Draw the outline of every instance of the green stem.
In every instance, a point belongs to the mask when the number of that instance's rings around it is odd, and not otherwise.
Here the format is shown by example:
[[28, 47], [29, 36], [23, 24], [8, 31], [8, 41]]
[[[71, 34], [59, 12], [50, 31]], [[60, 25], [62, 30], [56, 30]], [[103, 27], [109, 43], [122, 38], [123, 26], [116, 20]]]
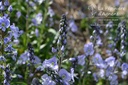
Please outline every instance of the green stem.
[[29, 7], [27, 3], [27, 12], [26, 16], [27, 14], [26, 19], [26, 23], [25, 36], [25, 46], [27, 49], [28, 40], [27, 36], [28, 30], [29, 21], [28, 23], [29, 10]]
[[[2, 45], [1, 50], [1, 54], [3, 57], [4, 53], [4, 33], [1, 29], [0, 32], [1, 36], [0, 36], [2, 44], [1, 42]], [[4, 79], [4, 76], [0, 76], [0, 80], [2, 80]], [[5, 62], [1, 62], [0, 64], [2, 64], [6, 66], [6, 62], [4, 63]], [[3, 71], [1, 68], [0, 71], [1, 75]], [[2, 16], [4, 16], [4, 14], [5, 13], [1, 12]], [[4, 0], [2, 0], [2, 4], [4, 4]], [[1, 81], [0, 82], [3, 83]], [[2, 77], [2, 78], [1, 79], [1, 77]]]
[[25, 80], [28, 85], [29, 85], [28, 79], [29, 81], [28, 77], [29, 73], [29, 69], [27, 65], [25, 73]]
[[[25, 34], [25, 47], [27, 48], [28, 41], [29, 41], [27, 36], [28, 32], [28, 27], [29, 23], [28, 19], [29, 13], [29, 8], [28, 4], [26, 4], [27, 8], [26, 19], [26, 23], [25, 27], [26, 25]], [[30, 85], [29, 78], [29, 67], [27, 65], [25, 73], [25, 80], [28, 85]]]
[[44, 15], [43, 24], [45, 27], [45, 22], [47, 18], [47, 14], [49, 5], [49, 0], [46, 0], [46, 5], [44, 6], [46, 6], [44, 11]]

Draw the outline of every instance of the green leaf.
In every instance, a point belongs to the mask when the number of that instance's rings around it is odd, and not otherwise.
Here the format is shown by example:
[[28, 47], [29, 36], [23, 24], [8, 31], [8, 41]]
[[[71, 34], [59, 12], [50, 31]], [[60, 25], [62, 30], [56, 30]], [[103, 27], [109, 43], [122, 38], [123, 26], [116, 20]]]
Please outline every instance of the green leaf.
[[14, 82], [10, 84], [12, 85], [28, 85], [26, 83], [22, 82], [16, 82], [14, 83]]
[[55, 36], [57, 32], [55, 31], [57, 30], [55, 30], [51, 28], [47, 31], [53, 33]]

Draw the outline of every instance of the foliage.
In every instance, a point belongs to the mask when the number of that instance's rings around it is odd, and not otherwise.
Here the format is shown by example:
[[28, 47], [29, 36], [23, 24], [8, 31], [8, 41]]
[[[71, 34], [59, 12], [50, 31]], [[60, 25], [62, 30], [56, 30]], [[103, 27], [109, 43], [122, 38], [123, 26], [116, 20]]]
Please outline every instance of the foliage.
[[[66, 14], [62, 14], [61, 19], [53, 10], [51, 6], [55, 2], [51, 0], [24, 0], [26, 1], [18, 0], [2, 0], [0, 3], [0, 13], [1, 11], [0, 18], [0, 85], [93, 85], [91, 84], [98, 85], [105, 85], [103, 84], [110, 85], [123, 85], [127, 84], [128, 68], [127, 58], [128, 54], [127, 49], [128, 51], [128, 38], [127, 21], [123, 20], [120, 17], [118, 22], [111, 21], [105, 22], [104, 20], [105, 26], [101, 26], [97, 23], [95, 18], [90, 19], [84, 18], [79, 22], [80, 26], [77, 26], [73, 18], [68, 19]], [[84, 40], [84, 45], [81, 45], [83, 51], [79, 53], [77, 49], [69, 49], [74, 42], [70, 39], [73, 37], [76, 43], [78, 40], [75, 35], [79, 35], [84, 34], [84, 31], [89, 32], [87, 36], [81, 36], [84, 37], [89, 37], [86, 44]], [[59, 26], [56, 27], [56, 21], [57, 23], [60, 18]], [[112, 17], [117, 17], [116, 15]]]

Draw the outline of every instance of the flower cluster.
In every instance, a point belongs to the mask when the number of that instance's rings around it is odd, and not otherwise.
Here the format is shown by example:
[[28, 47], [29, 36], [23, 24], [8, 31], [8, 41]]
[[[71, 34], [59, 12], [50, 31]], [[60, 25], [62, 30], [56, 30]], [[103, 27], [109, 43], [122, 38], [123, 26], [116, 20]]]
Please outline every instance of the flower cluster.
[[[59, 33], [60, 35], [57, 41], [57, 49], [53, 48], [52, 49], [53, 54], [54, 52], [54, 56], [51, 58], [47, 60], [47, 59], [44, 60], [41, 66], [38, 66], [36, 70], [39, 71], [44, 71], [47, 73], [45, 74], [41, 77], [42, 83], [42, 85], [56, 85], [57, 83], [59, 84], [66, 85], [70, 85], [74, 80], [73, 71], [72, 69], [71, 73], [69, 72], [65, 69], [61, 67], [62, 62], [61, 57], [65, 57], [64, 56], [60, 56], [62, 55], [58, 53], [61, 52], [63, 54], [65, 50], [65, 46], [67, 42], [66, 39], [67, 30], [66, 17], [67, 16], [63, 15], [62, 16], [60, 23], [60, 28]], [[57, 57], [58, 55], [58, 59]]]
[[[125, 55], [126, 49], [126, 40], [127, 40], [126, 36], [127, 32], [125, 22], [123, 21], [120, 23], [119, 23], [117, 31], [117, 36], [113, 36], [111, 35], [113, 27], [113, 23], [111, 22], [109, 22], [106, 26], [105, 34], [103, 35], [103, 32], [98, 25], [94, 24], [95, 25], [91, 25], [93, 29], [94, 29], [93, 34], [90, 38], [92, 42], [90, 42], [84, 45], [84, 54], [82, 55], [80, 55], [74, 58], [70, 58], [69, 61], [71, 61], [73, 66], [72, 66], [74, 70], [74, 74], [77, 71], [81, 71], [76, 69], [77, 66], [80, 65], [82, 66], [81, 70], [82, 74], [78, 74], [78, 75], [82, 75], [83, 78], [85, 74], [86, 75], [90, 75], [91, 74], [96, 82], [100, 81], [102, 79], [106, 80], [106, 82], [110, 81], [110, 85], [118, 85], [119, 81], [118, 79], [121, 77], [126, 79], [127, 77], [128, 72], [127, 70], [128, 64], [124, 62], [123, 63], [122, 56], [126, 56]], [[104, 49], [105, 46], [106, 51], [106, 55], [107, 56], [103, 57], [103, 53], [98, 49]], [[106, 37], [107, 35], [106, 42], [101, 42], [102, 40], [101, 35], [102, 35]], [[119, 48], [117, 48], [117, 43], [121, 42], [119, 43], [121, 43]], [[103, 46], [104, 44], [104, 48]], [[123, 52], [123, 55], [122, 54]]]
[[121, 44], [120, 42], [121, 46], [120, 51], [121, 49], [120, 57], [123, 57], [125, 55], [126, 51], [125, 49], [127, 49], [125, 47], [127, 46], [126, 41], [126, 36], [127, 32], [126, 27], [126, 23], [127, 22], [123, 21], [119, 23], [117, 31], [118, 35], [117, 37], [120, 37], [116, 40], [121, 40]]
[[59, 48], [62, 52], [63, 51], [65, 50], [65, 46], [67, 42], [67, 36], [66, 38], [67, 31], [67, 27], [66, 16], [64, 15], [62, 15], [62, 17], [60, 21], [60, 24], [59, 29], [60, 27], [59, 32], [60, 34], [58, 39], [57, 42], [57, 48], [59, 51]]
[[[22, 20], [25, 14], [25, 20], [24, 18], [26, 24], [23, 28], [25, 32], [19, 29], [21, 27], [16, 25], [19, 23], [13, 23], [12, 24], [10, 14], [14, 11], [8, 0], [2, 0], [0, 3], [0, 13], [1, 11], [0, 20], [0, 73], [2, 74], [0, 77], [0, 85], [9, 85], [13, 84], [16, 85], [20, 83], [28, 85], [77, 85], [75, 84], [84, 85], [86, 81], [90, 81], [94, 83], [99, 82], [104, 82], [111, 85], [118, 85], [123, 79], [127, 79], [128, 75], [128, 64], [125, 58], [127, 51], [127, 40], [128, 40], [127, 36], [126, 21], [121, 21], [115, 30], [112, 21], [108, 22], [104, 30], [100, 25], [96, 23], [91, 25], [91, 34], [90, 38], [87, 42], [83, 44], [83, 48], [81, 52], [77, 53], [73, 53], [73, 56], [70, 56], [70, 53], [67, 42], [68, 42], [68, 23], [67, 18], [65, 14], [62, 15], [59, 26], [59, 31], [57, 32], [51, 28], [54, 23], [53, 20], [55, 14], [50, 5], [52, 2], [52, 0], [26, 0], [24, 5], [26, 6], [26, 13], [22, 13], [22, 10], [16, 11], [16, 15], [17, 19], [15, 20]], [[73, 19], [69, 21], [69, 27], [74, 34], [77, 34], [78, 28]], [[52, 38], [44, 38], [51, 32], [56, 35], [52, 45], [50, 43], [52, 42]], [[38, 10], [42, 5], [47, 7], [39, 12]], [[47, 53], [43, 55], [46, 52], [51, 49], [53, 53], [49, 52], [49, 56]], [[13, 82], [20, 78], [19, 82]], [[19, 41], [24, 37], [23, 41]], [[36, 9], [38, 11], [34, 13]], [[45, 21], [49, 20], [48, 23]], [[23, 44], [24, 48], [21, 47]], [[30, 10], [32, 8], [35, 10]]]
[[[120, 78], [119, 74], [121, 73], [122, 78], [126, 78], [127, 72], [125, 69], [127, 69], [127, 63], [123, 63], [122, 59], [120, 57], [124, 56], [126, 51], [125, 52], [126, 47], [125, 49], [126, 44], [124, 47], [124, 42], [126, 42], [126, 32], [127, 34], [126, 27], [124, 20], [123, 22], [119, 23], [117, 31], [117, 36], [114, 36], [117, 38], [112, 37], [112, 35], [110, 35], [108, 36], [109, 42], [112, 42], [107, 44], [108, 47], [105, 48], [110, 49], [106, 51], [106, 53], [108, 57], [104, 59], [103, 58], [101, 54], [97, 52], [96, 52], [94, 56], [92, 56], [92, 61], [89, 61], [93, 63], [93, 65], [97, 67], [96, 72], [93, 73], [94, 79], [96, 81], [100, 80], [101, 79], [108, 79], [106, 80], [110, 81], [110, 85], [118, 85], [118, 78]], [[105, 33], [110, 33], [113, 26], [112, 27], [112, 22], [110, 22], [106, 25], [107, 29]], [[120, 44], [121, 49], [115, 48], [118, 46], [116, 46], [119, 41], [120, 39], [121, 41], [121, 46]], [[122, 73], [120, 70], [118, 69], [122, 69]], [[126, 68], [123, 67], [125, 66]], [[110, 38], [111, 36], [111, 40]]]
[[0, 1], [0, 11], [2, 15], [0, 17], [0, 25], [1, 41], [2, 43], [0, 48], [1, 50], [0, 59], [1, 63], [0, 64], [1, 68], [0, 70], [2, 69], [4, 73], [3, 75], [4, 75], [3, 79], [4, 78], [3, 84], [6, 85], [10, 85], [10, 82], [12, 78], [11, 75], [10, 64], [7, 63], [8, 58], [11, 57], [15, 62], [17, 58], [16, 59], [17, 55], [17, 50], [12, 47], [16, 44], [18, 44], [18, 39], [23, 32], [24, 31], [19, 30], [19, 28], [14, 25], [16, 24], [12, 24], [11, 26], [10, 22], [11, 24], [10, 20], [9, 13], [13, 12], [11, 11], [13, 10], [11, 5], [10, 5], [8, 0], [2, 0], [4, 1]]

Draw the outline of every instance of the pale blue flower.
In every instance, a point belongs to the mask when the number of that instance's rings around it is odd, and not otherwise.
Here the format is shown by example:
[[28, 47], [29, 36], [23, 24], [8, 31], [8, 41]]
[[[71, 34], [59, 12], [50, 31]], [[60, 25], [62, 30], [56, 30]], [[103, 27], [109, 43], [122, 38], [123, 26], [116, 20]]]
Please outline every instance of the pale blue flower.
[[4, 49], [6, 52], [10, 52], [14, 51], [14, 47], [13, 49], [12, 44], [10, 44]]
[[44, 68], [51, 68], [52, 70], [56, 70], [57, 72], [58, 69], [57, 58], [55, 57], [50, 58], [52, 59], [46, 60], [42, 63], [44, 64], [42, 64]]
[[3, 4], [2, 5], [2, 1], [0, 1], [0, 11], [3, 11], [5, 8]]
[[4, 56], [0, 56], [0, 63], [2, 61], [6, 61], [5, 57]]
[[65, 46], [63, 44], [61, 47], [61, 51], [64, 51], [65, 50]]
[[123, 63], [121, 67], [122, 70], [128, 70], [128, 64], [127, 63]]
[[69, 58], [69, 61], [73, 62], [76, 61], [76, 58]]
[[118, 79], [117, 75], [113, 74], [111, 74], [108, 78], [109, 82], [110, 80], [110, 85], [118, 85], [117, 77]]
[[70, 27], [72, 32], [77, 32], [78, 30], [77, 24], [76, 26], [74, 19], [73, 21], [72, 19], [69, 23], [69, 27]]
[[17, 18], [20, 18], [21, 14], [21, 12], [19, 10], [16, 14]]
[[83, 66], [85, 63], [85, 56], [84, 55], [80, 55], [76, 58], [78, 59], [78, 64]]
[[4, 44], [8, 44], [6, 43], [11, 42], [11, 38], [9, 37], [5, 37], [4, 40]]
[[32, 19], [33, 24], [36, 26], [39, 26], [37, 25], [41, 24], [42, 20], [43, 20], [42, 13], [38, 13], [35, 17], [35, 18]]
[[98, 46], [102, 46], [103, 45], [102, 41], [100, 37], [97, 37], [96, 43]]
[[0, 1], [0, 6], [2, 6], [2, 1]]
[[111, 67], [113, 67], [115, 64], [115, 57], [112, 56], [107, 58], [106, 57], [105, 62]]
[[98, 74], [100, 78], [104, 78], [105, 74], [105, 70], [104, 69], [100, 69], [98, 73]]
[[107, 67], [106, 69], [105, 76], [108, 77], [112, 74], [113, 74], [113, 69], [115, 68], [111, 67]]
[[33, 1], [29, 1], [29, 6], [33, 7], [33, 9], [36, 5]]
[[44, 76], [41, 76], [42, 81], [42, 85], [56, 85], [56, 84], [51, 78], [51, 77], [46, 74], [42, 75]]
[[74, 68], [72, 68], [70, 69], [71, 73], [71, 78], [73, 82], [75, 82], [74, 77], [75, 76], [74, 72]]
[[48, 7], [48, 15], [50, 15], [50, 17], [53, 17], [55, 14], [52, 8], [50, 7]]
[[9, 1], [7, 0], [5, 0], [4, 4], [5, 6], [9, 6]]
[[27, 51], [22, 54], [20, 56], [17, 63], [20, 64], [26, 64], [26, 63], [29, 59], [28, 55], [29, 57], [29, 55]]
[[95, 65], [100, 68], [106, 68], [106, 65], [103, 60], [100, 54], [98, 53], [96, 53], [92, 59], [92, 61], [94, 64]]
[[110, 81], [110, 85], [118, 85], [118, 80], [114, 80], [116, 81]]
[[97, 74], [95, 73], [93, 73], [93, 77], [96, 82], [98, 82], [99, 79]]
[[34, 77], [32, 80], [30, 85], [43, 85], [41, 84], [39, 79]]
[[90, 56], [94, 54], [94, 50], [93, 43], [91, 42], [89, 43], [84, 45], [84, 51], [86, 56], [89, 56], [90, 54]]
[[18, 27], [17, 28], [14, 24], [10, 26], [11, 31], [10, 32], [9, 31], [10, 35], [14, 36], [15, 40], [16, 39], [24, 32], [22, 31], [20, 31]]
[[0, 28], [2, 31], [6, 31], [6, 30], [10, 25], [10, 20], [5, 16], [1, 17], [0, 18]]
[[71, 81], [72, 78], [70, 73], [64, 69], [60, 69], [59, 74], [59, 75], [62, 79], [62, 80], [67, 82]]
[[56, 53], [57, 52], [57, 48], [56, 50], [53, 46], [52, 49], [52, 53]]
[[39, 31], [36, 27], [35, 32], [36, 37], [40, 36], [39, 35]]
[[12, 12], [13, 9], [11, 4], [8, 8], [8, 11], [11, 12]]
[[23, 76], [19, 74], [17, 74], [18, 79], [19, 78], [23, 78]]
[[[18, 60], [17, 63], [20, 64], [26, 64], [28, 60], [29, 61], [30, 61], [30, 57], [29, 59], [30, 53], [26, 51], [22, 54], [21, 55]], [[38, 57], [34, 55], [34, 59], [33, 62], [34, 64], [38, 64], [42, 62], [41, 61]]]
[[120, 0], [115, 0], [115, 6], [119, 6], [120, 4]]
[[122, 78], [125, 78], [128, 73], [128, 64], [127, 63], [123, 63], [121, 66], [122, 72], [122, 76], [121, 74]]
[[127, 70], [123, 70], [121, 76], [123, 79], [125, 78], [128, 73], [128, 71]]

